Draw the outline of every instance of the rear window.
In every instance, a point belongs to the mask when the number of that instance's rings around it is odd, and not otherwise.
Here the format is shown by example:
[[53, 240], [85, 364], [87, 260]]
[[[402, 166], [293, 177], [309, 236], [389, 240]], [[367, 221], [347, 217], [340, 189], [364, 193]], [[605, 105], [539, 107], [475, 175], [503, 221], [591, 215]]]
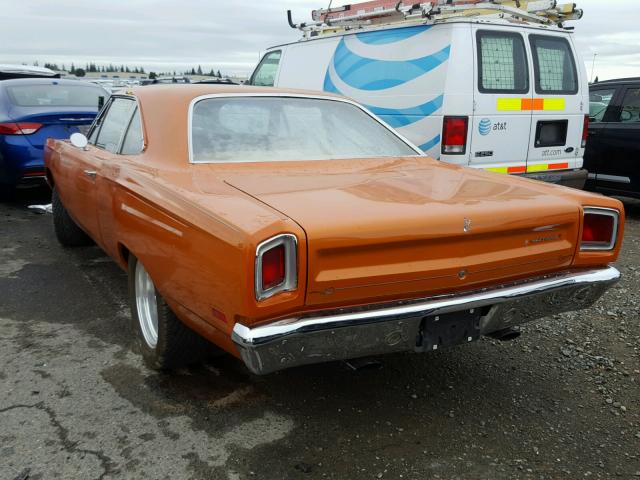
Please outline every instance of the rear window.
[[106, 92], [101, 88], [88, 85], [73, 85], [50, 83], [52, 84], [21, 85], [7, 86], [6, 90], [11, 101], [14, 105], [24, 107], [93, 107], [98, 108], [98, 101], [99, 97], [106, 96]]
[[359, 108], [351, 104], [339, 101], [288, 97], [232, 97], [204, 99], [197, 102], [193, 109], [191, 127], [191, 143], [192, 161], [196, 163], [231, 162], [252, 162], [376, 157], [385, 156], [414, 156], [419, 154], [390, 130]]
[[529, 75], [526, 52], [523, 39], [520, 34], [508, 32], [484, 31], [479, 31], [477, 35], [479, 71], [479, 90], [483, 93], [527, 93], [529, 89]]
[[578, 90], [577, 72], [573, 55], [569, 43], [566, 38], [553, 37], [547, 36], [531, 35], [530, 39], [532, 48], [535, 72], [536, 94], [576, 94]]

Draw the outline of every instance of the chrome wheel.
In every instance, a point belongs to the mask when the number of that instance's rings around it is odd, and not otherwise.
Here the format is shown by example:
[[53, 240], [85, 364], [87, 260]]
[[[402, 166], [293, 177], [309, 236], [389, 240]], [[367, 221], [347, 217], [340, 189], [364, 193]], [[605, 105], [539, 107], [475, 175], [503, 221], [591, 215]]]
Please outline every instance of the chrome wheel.
[[141, 262], [137, 261], [135, 268], [135, 296], [137, 312], [140, 325], [143, 336], [148, 346], [152, 349], [156, 347], [158, 339], [158, 315], [156, 295], [156, 291], [153, 282]]

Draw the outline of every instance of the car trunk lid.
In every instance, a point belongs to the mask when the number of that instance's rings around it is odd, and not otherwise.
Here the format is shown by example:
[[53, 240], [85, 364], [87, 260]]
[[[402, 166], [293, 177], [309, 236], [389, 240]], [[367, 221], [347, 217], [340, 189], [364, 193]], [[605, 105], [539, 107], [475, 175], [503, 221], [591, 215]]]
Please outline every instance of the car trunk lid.
[[306, 231], [308, 244], [308, 279], [307, 304], [323, 305], [365, 302], [465, 289], [499, 280], [558, 270], [571, 265], [579, 230], [579, 208], [569, 200], [553, 194], [552, 188], [528, 180], [513, 179], [443, 164], [424, 158], [304, 162], [304, 169], [282, 164], [268, 173], [260, 169], [224, 174], [226, 182], [283, 213], [298, 223]]

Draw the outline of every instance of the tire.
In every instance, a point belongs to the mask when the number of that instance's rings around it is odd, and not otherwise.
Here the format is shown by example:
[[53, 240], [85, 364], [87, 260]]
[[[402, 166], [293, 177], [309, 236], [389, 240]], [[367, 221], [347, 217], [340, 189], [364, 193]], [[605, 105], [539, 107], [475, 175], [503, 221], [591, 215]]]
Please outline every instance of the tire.
[[80, 228], [70, 216], [63, 205], [55, 187], [52, 193], [52, 209], [54, 229], [57, 239], [62, 246], [67, 247], [75, 247], [91, 245], [93, 242], [89, 236]]
[[16, 185], [0, 184], [0, 202], [10, 202], [15, 200], [16, 195]]
[[[143, 265], [134, 256], [130, 254], [128, 265], [128, 274], [129, 296], [131, 315], [131, 327], [136, 337], [136, 343], [146, 364], [151, 368], [157, 370], [163, 370], [180, 368], [203, 360], [207, 355], [215, 350], [214, 346], [182, 323], [171, 310], [162, 297], [157, 291], [154, 284]], [[153, 319], [154, 315], [156, 320], [154, 325]]]

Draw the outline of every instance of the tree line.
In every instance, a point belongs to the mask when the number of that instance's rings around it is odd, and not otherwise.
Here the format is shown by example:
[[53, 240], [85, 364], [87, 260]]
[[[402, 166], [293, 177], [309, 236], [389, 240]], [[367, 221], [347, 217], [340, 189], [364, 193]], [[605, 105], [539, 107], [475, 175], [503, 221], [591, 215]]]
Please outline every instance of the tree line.
[[[55, 63], [45, 62], [43, 66], [52, 70], [59, 71], [63, 71], [75, 76], [82, 77], [89, 73], [123, 73], [146, 74], [144, 67], [132, 67], [123, 64], [119, 65], [115, 65], [111, 63], [107, 65], [98, 65], [92, 62], [86, 63], [84, 67], [77, 67], [72, 62], [68, 70], [65, 64], [59, 65]], [[222, 78], [223, 76], [219, 68], [217, 71], [212, 68], [206, 73], [202, 68], [200, 64], [196, 67], [193, 67], [182, 72], [172, 71], [174, 72], [149, 72], [149, 77], [154, 78], [158, 76], [162, 76], [195, 75]], [[35, 61], [33, 66], [39, 66], [39, 62]]]

